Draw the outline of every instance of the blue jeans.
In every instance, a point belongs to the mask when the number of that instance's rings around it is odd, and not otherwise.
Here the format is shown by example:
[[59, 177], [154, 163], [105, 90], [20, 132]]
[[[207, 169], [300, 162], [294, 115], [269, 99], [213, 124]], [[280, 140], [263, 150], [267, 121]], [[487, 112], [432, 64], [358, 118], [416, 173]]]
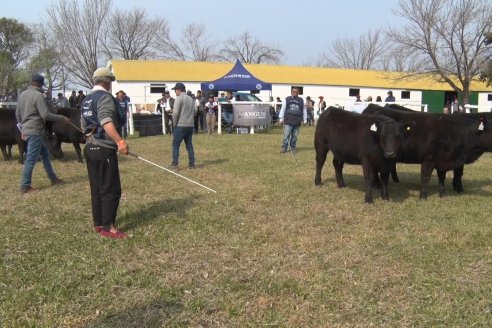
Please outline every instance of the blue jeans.
[[31, 186], [32, 181], [32, 173], [35, 165], [40, 155], [42, 160], [44, 168], [48, 176], [51, 181], [56, 181], [57, 177], [54, 171], [50, 161], [49, 152], [47, 147], [44, 141], [44, 137], [40, 135], [35, 135], [31, 136], [28, 136], [27, 143], [28, 141], [26, 159], [23, 170], [21, 178], [21, 188], [24, 189]]
[[232, 111], [223, 111], [222, 114], [222, 118], [226, 124], [226, 126], [227, 132], [231, 133], [232, 132], [233, 120], [234, 115]]
[[287, 150], [287, 148], [289, 144], [289, 138], [290, 140], [290, 148], [295, 151], [298, 136], [300, 129], [300, 125], [295, 126], [289, 125], [284, 125], [284, 134], [282, 146], [282, 149]]
[[173, 132], [173, 144], [172, 142], [173, 150], [173, 158], [172, 165], [178, 165], [179, 152], [179, 148], [183, 140], [185, 141], [186, 149], [188, 153], [190, 167], [195, 165], [195, 160], [194, 151], [192, 143], [192, 139], [194, 127], [174, 127]]

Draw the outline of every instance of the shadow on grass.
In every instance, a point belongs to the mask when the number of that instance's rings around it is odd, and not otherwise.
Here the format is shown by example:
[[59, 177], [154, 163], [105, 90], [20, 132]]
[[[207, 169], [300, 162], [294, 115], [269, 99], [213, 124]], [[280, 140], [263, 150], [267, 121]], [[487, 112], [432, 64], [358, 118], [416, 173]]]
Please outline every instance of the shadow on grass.
[[176, 317], [179, 313], [183, 311], [183, 305], [174, 298], [167, 299], [161, 298], [149, 303], [137, 306], [115, 313], [110, 313], [105, 315], [86, 325], [87, 328], [104, 327], [133, 327], [137, 328], [144, 327], [165, 327], [168, 322], [172, 321], [172, 317]]
[[[390, 177], [388, 184], [388, 192], [390, 197], [390, 201], [401, 202], [408, 198], [411, 190], [419, 194], [421, 186], [421, 178], [420, 173], [399, 172], [398, 174], [400, 182], [394, 183]], [[465, 194], [481, 196], [491, 196], [492, 193], [483, 189], [483, 187], [492, 185], [492, 179], [485, 179], [478, 181], [471, 181], [463, 179]], [[347, 187], [365, 193], [365, 188], [363, 175], [349, 174], [344, 173], [344, 179]], [[452, 172], [447, 173], [445, 183], [445, 192], [444, 196], [457, 196], [462, 195], [454, 192], [452, 185]], [[428, 185], [428, 196], [438, 193], [438, 182], [436, 174], [434, 172]], [[336, 186], [336, 179], [334, 174], [321, 182], [324, 184], [332, 184]], [[380, 189], [373, 189], [373, 196], [376, 200], [380, 195]]]
[[196, 165], [196, 167], [200, 167], [216, 165], [228, 162], [231, 160], [224, 158], [218, 158], [220, 159], [210, 160], [205, 160], [200, 163]]
[[131, 230], [137, 227], [147, 225], [158, 218], [162, 218], [172, 213], [179, 217], [184, 217], [187, 209], [193, 206], [198, 197], [197, 196], [178, 199], [170, 199], [158, 201], [145, 205], [133, 212], [127, 213], [119, 218], [119, 227], [126, 231]]

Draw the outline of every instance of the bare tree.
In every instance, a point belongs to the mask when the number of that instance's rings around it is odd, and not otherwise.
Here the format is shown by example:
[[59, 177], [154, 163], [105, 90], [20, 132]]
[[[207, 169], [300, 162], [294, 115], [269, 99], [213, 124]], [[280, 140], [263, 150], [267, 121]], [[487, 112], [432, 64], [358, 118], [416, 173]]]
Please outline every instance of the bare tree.
[[329, 52], [321, 54], [317, 62], [318, 66], [335, 67], [357, 69], [374, 69], [383, 68], [385, 63], [384, 56], [388, 48], [386, 42], [384, 35], [380, 30], [373, 31], [375, 32], [369, 31], [368, 33], [360, 35], [359, 39], [336, 39], [329, 48]]
[[75, 0], [61, 0], [57, 3], [52, 3], [48, 9], [49, 22], [47, 22], [52, 29], [55, 36], [57, 45], [64, 62], [64, 66], [78, 84], [91, 89], [93, 85], [92, 77], [93, 73], [98, 67], [101, 51], [99, 47], [103, 24], [110, 11], [112, 0], [85, 0], [79, 7], [79, 1]]
[[48, 89], [56, 89], [61, 87], [66, 77], [62, 76], [63, 68], [61, 61], [61, 55], [55, 47], [55, 41], [49, 30], [43, 24], [37, 24], [31, 29], [34, 33], [34, 40], [32, 52], [34, 53], [31, 57], [28, 66], [29, 71], [32, 73], [43, 73], [47, 81]]
[[389, 35], [395, 43], [411, 55], [411, 60], [415, 63], [416, 73], [407, 73], [404, 77], [411, 77], [417, 74], [435, 76], [438, 80], [446, 82], [457, 92], [462, 94], [464, 104], [468, 102], [471, 83], [479, 74], [485, 58], [485, 33], [489, 31], [492, 25], [492, 6], [489, 0], [400, 0], [400, 9], [395, 13], [408, 20], [408, 24], [402, 27], [390, 29]]
[[146, 59], [155, 57], [156, 52], [155, 48], [158, 39], [158, 35], [168, 30], [168, 24], [166, 20], [162, 18], [157, 18], [151, 19], [143, 9], [137, 8], [127, 12], [116, 10], [112, 15], [105, 27], [106, 34], [102, 35], [102, 44], [105, 55], [110, 59], [120, 58], [128, 60]]
[[263, 43], [257, 39], [252, 37], [250, 33], [247, 31], [236, 37], [230, 37], [226, 40], [224, 48], [221, 51], [220, 58], [224, 60], [234, 62], [237, 58], [243, 63], [254, 63], [258, 64], [263, 63], [268, 63], [277, 64], [281, 62], [284, 52], [279, 48], [269, 45]]
[[187, 61], [187, 60], [196, 61], [211, 61], [217, 58], [217, 56], [214, 51], [215, 47], [215, 42], [211, 42], [208, 38], [204, 24], [192, 23], [186, 26], [178, 40], [173, 37], [169, 29], [162, 30], [158, 37], [157, 48], [158, 46], [158, 56], [165, 59]]

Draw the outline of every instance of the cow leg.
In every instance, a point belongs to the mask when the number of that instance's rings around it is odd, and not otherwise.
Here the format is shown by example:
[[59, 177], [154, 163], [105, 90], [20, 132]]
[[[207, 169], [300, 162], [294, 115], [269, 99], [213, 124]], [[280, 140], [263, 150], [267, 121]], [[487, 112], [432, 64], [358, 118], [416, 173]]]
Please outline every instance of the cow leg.
[[439, 196], [442, 197], [444, 196], [445, 190], [444, 186], [446, 175], [446, 171], [436, 170], [437, 171], [439, 187]]
[[7, 152], [8, 160], [12, 160], [13, 159], [12, 150], [13, 145], [12, 144], [8, 144], [10, 145], [7, 145]]
[[390, 174], [389, 173], [385, 171], [380, 173], [381, 177], [381, 196], [383, 200], [385, 200], [389, 201], [389, 197], [387, 185], [388, 185], [389, 177]]
[[24, 141], [20, 141], [22, 142], [18, 143], [19, 159], [19, 164], [24, 164], [24, 154], [26, 151], [27, 147], [27, 143]]
[[340, 161], [334, 158], [333, 160], [333, 164], [335, 171], [336, 176], [337, 184], [339, 188], [344, 188], [347, 186], [346, 185], [343, 178], [343, 170], [344, 162], [342, 161]]
[[391, 171], [391, 175], [393, 182], [397, 183], [398, 181], [399, 183], [399, 178], [397, 174], [396, 168], [396, 164], [395, 166]]
[[82, 158], [80, 145], [77, 141], [77, 143], [74, 142], [73, 145], [75, 150], [77, 154], [78, 160], [79, 163], [83, 163], [83, 159]]
[[380, 189], [382, 188], [381, 183], [380, 176], [379, 178], [379, 173], [375, 168], [374, 173], [374, 183], [373, 187], [376, 189]]
[[321, 172], [323, 167], [326, 160], [329, 149], [326, 147], [317, 143], [315, 143], [316, 153], [316, 170], [315, 181], [315, 185], [320, 185], [322, 184], [321, 177]]
[[427, 199], [427, 187], [430, 180], [432, 174], [433, 168], [432, 164], [428, 164], [424, 163], [421, 166], [421, 182], [420, 199]]
[[7, 161], [9, 160], [9, 157], [7, 151], [7, 145], [0, 145], [1, 150], [3, 157], [4, 160]]
[[465, 191], [464, 190], [462, 182], [462, 178], [463, 174], [464, 166], [461, 166], [461, 167], [454, 169], [453, 184], [453, 188], [457, 193], [461, 193]]
[[367, 159], [363, 159], [362, 162], [363, 173], [365, 182], [365, 202], [368, 203], [373, 203], [372, 191], [372, 187], [374, 183], [374, 171]]

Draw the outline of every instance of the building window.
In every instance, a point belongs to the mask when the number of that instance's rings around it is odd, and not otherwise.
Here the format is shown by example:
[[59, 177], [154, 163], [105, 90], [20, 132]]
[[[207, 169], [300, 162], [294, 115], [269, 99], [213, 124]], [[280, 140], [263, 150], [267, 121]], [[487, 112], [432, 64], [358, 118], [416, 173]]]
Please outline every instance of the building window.
[[492, 101], [492, 94], [488, 94], [488, 101]]
[[401, 94], [401, 99], [410, 99], [410, 91], [402, 91]]
[[161, 94], [166, 91], [167, 87], [166, 84], [151, 84], [150, 87], [150, 93]]
[[360, 89], [350, 88], [349, 91], [349, 96], [351, 97], [355, 97], [359, 95], [360, 95]]
[[299, 95], [303, 95], [303, 87], [301, 86], [291, 86], [291, 91], [293, 87], [294, 88], [297, 88], [299, 91]]

